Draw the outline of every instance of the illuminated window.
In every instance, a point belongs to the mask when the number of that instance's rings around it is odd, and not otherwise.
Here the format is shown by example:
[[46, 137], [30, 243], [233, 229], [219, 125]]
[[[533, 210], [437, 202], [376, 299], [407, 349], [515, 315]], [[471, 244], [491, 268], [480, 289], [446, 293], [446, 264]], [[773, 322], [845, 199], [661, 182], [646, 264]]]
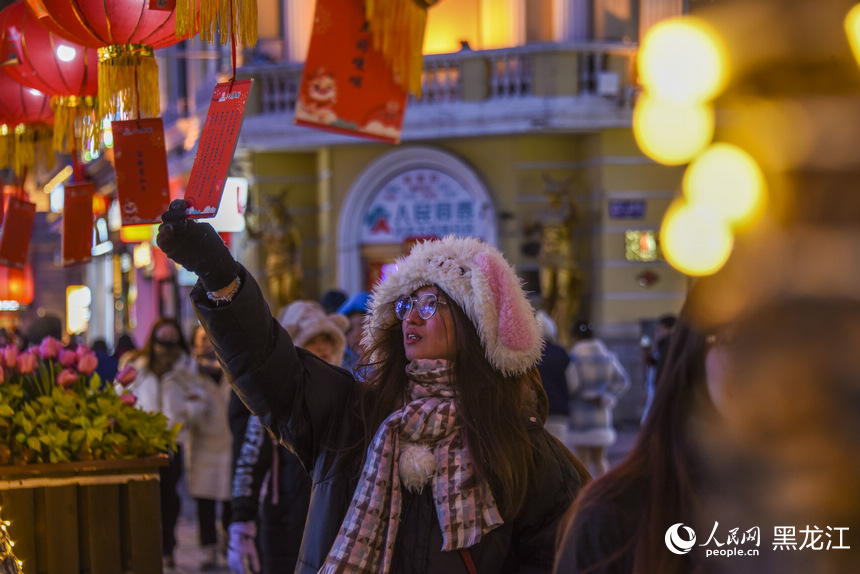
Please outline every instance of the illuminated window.
[[660, 248], [657, 231], [647, 231], [629, 230], [625, 232], [625, 258], [629, 261], [644, 261], [648, 262], [664, 258]]

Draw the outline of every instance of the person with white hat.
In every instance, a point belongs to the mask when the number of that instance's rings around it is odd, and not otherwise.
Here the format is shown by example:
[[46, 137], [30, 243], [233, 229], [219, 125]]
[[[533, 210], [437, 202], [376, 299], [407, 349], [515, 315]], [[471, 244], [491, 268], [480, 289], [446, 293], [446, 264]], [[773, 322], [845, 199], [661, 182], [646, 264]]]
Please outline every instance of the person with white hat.
[[535, 365], [543, 345], [534, 314], [514, 271], [497, 249], [477, 239], [452, 237], [416, 244], [409, 256], [397, 261], [397, 270], [373, 289], [363, 337], [368, 380], [357, 382], [351, 373], [328, 364], [294, 344], [286, 331], [273, 319], [257, 283], [234, 259], [210, 226], [185, 219], [186, 203], [177, 199], [163, 216], [157, 242], [166, 255], [200, 277], [190, 296], [199, 319], [206, 326], [230, 380], [242, 400], [279, 439], [293, 450], [312, 475], [313, 490], [297, 571], [303, 573], [368, 572], [552, 572], [557, 525], [589, 476], [575, 458], [543, 428], [547, 407]]

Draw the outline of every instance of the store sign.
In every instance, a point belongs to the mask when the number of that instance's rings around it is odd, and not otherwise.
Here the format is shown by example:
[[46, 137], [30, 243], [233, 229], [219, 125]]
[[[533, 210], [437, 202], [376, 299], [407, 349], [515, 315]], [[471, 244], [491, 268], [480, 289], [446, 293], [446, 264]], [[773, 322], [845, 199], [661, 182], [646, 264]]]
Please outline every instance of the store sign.
[[646, 202], [642, 200], [613, 200], [608, 203], [609, 217], [612, 219], [641, 219], [645, 217], [646, 209]]
[[360, 241], [365, 244], [402, 243], [410, 237], [443, 237], [450, 234], [488, 239], [489, 226], [486, 217], [486, 208], [461, 184], [446, 173], [433, 169], [414, 169], [398, 175], [382, 186], [363, 215]]

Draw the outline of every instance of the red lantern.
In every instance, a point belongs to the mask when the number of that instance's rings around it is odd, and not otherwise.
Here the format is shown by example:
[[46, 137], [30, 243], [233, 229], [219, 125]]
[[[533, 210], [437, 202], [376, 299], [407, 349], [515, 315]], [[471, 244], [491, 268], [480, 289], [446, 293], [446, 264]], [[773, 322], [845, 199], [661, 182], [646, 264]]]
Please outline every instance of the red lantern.
[[0, 266], [0, 301], [15, 301], [22, 305], [28, 305], [34, 301], [34, 284], [32, 266], [26, 262], [24, 269], [20, 269], [12, 267]]
[[170, 46], [181, 40], [175, 33], [175, 8], [171, 10], [150, 9], [148, 0], [27, 0], [27, 4], [43, 25], [60, 36], [88, 47], [99, 48], [99, 117], [121, 114], [125, 117], [153, 117], [159, 114], [157, 65], [154, 56], [154, 49]]
[[[69, 152], [76, 147], [92, 148], [97, 144], [98, 122], [95, 116], [95, 98], [98, 88], [97, 77], [98, 57], [96, 48], [88, 48], [60, 37], [41, 26], [29, 10], [25, 2], [20, 0], [0, 11], [0, 33], [3, 37], [0, 52], [7, 64], [4, 68], [10, 76], [23, 85], [51, 96], [51, 104], [56, 117], [54, 128], [54, 149], [63, 152]], [[73, 146], [71, 139], [74, 135], [76, 120], [85, 146]]]
[[[0, 167], [7, 167], [11, 165], [16, 173], [21, 174], [25, 168], [31, 168], [36, 164], [36, 149], [47, 147], [40, 145], [50, 142], [50, 124], [53, 120], [49, 99], [46, 95], [36, 90], [20, 85], [0, 67]], [[49, 158], [45, 158], [46, 164]]]

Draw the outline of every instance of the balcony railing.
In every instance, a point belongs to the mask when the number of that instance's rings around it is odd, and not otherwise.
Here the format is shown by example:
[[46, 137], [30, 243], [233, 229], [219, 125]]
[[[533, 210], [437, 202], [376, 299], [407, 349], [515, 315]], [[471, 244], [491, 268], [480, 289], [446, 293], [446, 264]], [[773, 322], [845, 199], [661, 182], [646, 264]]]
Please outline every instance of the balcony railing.
[[[483, 102], [531, 97], [598, 95], [617, 100], [620, 105], [630, 105], [630, 63], [636, 47], [628, 44], [594, 44], [538, 44], [506, 49], [474, 51], [467, 48], [455, 53], [425, 56], [421, 98], [410, 97], [409, 106], [425, 106], [459, 102]], [[240, 75], [256, 78], [258, 87], [259, 108], [248, 112], [264, 115], [289, 113], [295, 109], [303, 68], [302, 63], [242, 67]]]

